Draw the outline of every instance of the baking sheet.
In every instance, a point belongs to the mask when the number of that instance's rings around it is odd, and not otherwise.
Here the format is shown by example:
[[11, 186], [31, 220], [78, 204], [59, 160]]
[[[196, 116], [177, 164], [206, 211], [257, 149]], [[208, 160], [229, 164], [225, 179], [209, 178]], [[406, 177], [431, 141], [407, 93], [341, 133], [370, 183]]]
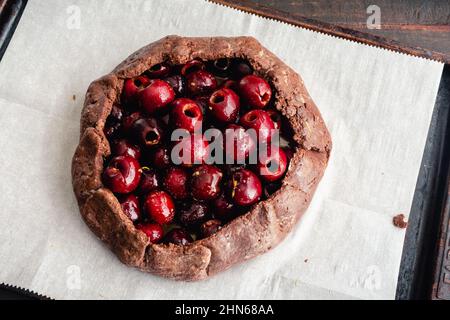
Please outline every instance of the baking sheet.
[[[243, 13], [203, 1], [36, 1], [29, 1], [18, 28], [0, 65], [0, 144], [5, 151], [0, 155], [4, 175], [0, 182], [1, 220], [4, 225], [0, 232], [0, 281], [24, 287], [55, 298], [116, 298], [173, 299], [220, 298], [285, 299], [394, 298], [404, 232], [391, 224], [393, 215], [409, 211], [443, 64], [338, 39]], [[195, 36], [222, 35], [252, 35], [302, 75], [332, 134], [334, 147], [329, 166], [309, 209], [294, 232], [278, 247], [267, 254], [240, 265], [207, 281], [192, 283], [175, 282], [148, 275], [124, 266], [90, 232], [80, 218], [70, 184], [70, 161], [78, 140], [79, 118], [83, 97], [89, 82], [108, 72], [135, 50], [168, 34]]]

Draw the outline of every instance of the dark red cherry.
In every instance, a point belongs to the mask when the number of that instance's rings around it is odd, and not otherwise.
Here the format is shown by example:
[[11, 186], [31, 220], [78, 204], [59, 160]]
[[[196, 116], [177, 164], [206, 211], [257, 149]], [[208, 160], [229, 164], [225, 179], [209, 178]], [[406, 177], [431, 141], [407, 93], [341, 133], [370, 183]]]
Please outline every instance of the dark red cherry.
[[238, 92], [239, 88], [239, 86], [237, 82], [233, 80], [228, 80], [223, 83], [222, 87], [225, 88], [233, 90], [234, 92]]
[[131, 221], [135, 222], [139, 220], [141, 217], [141, 213], [139, 200], [134, 194], [130, 194], [120, 198], [120, 202], [123, 212], [129, 217]]
[[107, 125], [111, 125], [116, 124], [121, 122], [123, 117], [123, 111], [121, 107], [117, 105], [113, 105], [110, 113], [108, 117], [107, 118], [106, 123]]
[[108, 139], [109, 140], [115, 139], [121, 136], [122, 128], [121, 124], [119, 123], [113, 123], [115, 124], [106, 125], [104, 129], [104, 133], [105, 135]]
[[141, 152], [139, 147], [136, 145], [125, 139], [120, 139], [112, 142], [111, 147], [111, 151], [112, 155], [117, 156], [129, 156], [139, 160], [141, 156]]
[[282, 119], [281, 115], [278, 111], [274, 110], [267, 110], [267, 112], [272, 120], [274, 124], [276, 130], [281, 130], [282, 124]]
[[223, 88], [214, 92], [211, 96], [209, 100], [209, 113], [218, 121], [223, 124], [236, 122], [239, 113], [240, 105], [239, 97], [232, 89]]
[[264, 108], [269, 102], [272, 96], [272, 91], [270, 86], [267, 81], [262, 78], [255, 75], [248, 75], [241, 79], [239, 83], [239, 91], [241, 95], [250, 107], [255, 108]]
[[216, 233], [221, 229], [222, 223], [220, 220], [215, 219], [204, 222], [201, 226], [200, 229], [201, 234], [203, 238], [206, 238]]
[[139, 230], [145, 233], [149, 239], [150, 243], [155, 244], [159, 242], [163, 237], [163, 229], [159, 224], [153, 223], [146, 223], [144, 224], [139, 224], [135, 227]]
[[112, 159], [109, 164], [106, 168], [103, 173], [103, 181], [108, 188], [115, 193], [129, 193], [136, 189], [137, 185], [138, 186], [141, 174], [140, 166], [137, 160], [131, 157], [127, 156], [119, 156]]
[[225, 194], [221, 194], [220, 196], [215, 199], [212, 203], [213, 210], [212, 211], [214, 215], [214, 217], [223, 221], [229, 221], [235, 216], [237, 209], [232, 201], [229, 201]]
[[241, 60], [237, 60], [236, 62], [235, 60], [232, 66], [233, 76], [238, 79], [242, 78], [253, 73], [253, 70], [251, 66], [246, 62]]
[[262, 193], [262, 185], [260, 179], [251, 171], [246, 169], [242, 169], [233, 173], [232, 178], [229, 184], [230, 197], [236, 205], [243, 206], [249, 206], [259, 201], [261, 197]]
[[191, 236], [186, 230], [179, 228], [174, 228], [165, 235], [163, 242], [166, 243], [172, 243], [178, 245], [186, 245], [192, 242], [193, 242], [193, 240]]
[[172, 108], [170, 118], [170, 122], [173, 128], [178, 128], [185, 129], [192, 133], [197, 129], [201, 132], [201, 124], [203, 120], [203, 116], [202, 111], [199, 105], [190, 99], [184, 98], [179, 98], [172, 103]]
[[157, 189], [159, 186], [159, 181], [157, 175], [155, 171], [148, 167], [143, 166], [141, 169], [142, 172], [141, 177], [137, 191], [140, 195], [146, 194]]
[[123, 117], [123, 111], [121, 107], [115, 104], [114, 104], [109, 115], [106, 120], [104, 131], [105, 134], [108, 139], [113, 139], [121, 135], [122, 128], [121, 121]]
[[181, 200], [187, 198], [189, 194], [188, 189], [187, 183], [188, 183], [189, 176], [187, 172], [184, 168], [180, 167], [170, 167], [167, 171], [164, 177], [163, 182], [163, 186], [166, 191], [171, 194], [173, 198], [177, 200]]
[[240, 123], [244, 128], [251, 129], [255, 130], [259, 140], [262, 143], [270, 143], [273, 133], [274, 135], [275, 125], [269, 115], [266, 111], [257, 109], [250, 111], [240, 118]]
[[149, 193], [145, 199], [144, 206], [144, 210], [149, 219], [161, 225], [168, 224], [173, 220], [175, 213], [175, 206], [173, 201], [169, 194], [163, 191], [153, 191]]
[[139, 96], [139, 101], [141, 108], [151, 115], [156, 114], [162, 114], [169, 110], [168, 106], [175, 98], [175, 93], [171, 86], [166, 82], [162, 80], [152, 80], [150, 84], [140, 90], [138, 94]]
[[184, 138], [175, 145], [171, 155], [176, 158], [172, 158], [172, 162], [175, 164], [181, 164], [188, 167], [192, 166], [194, 164], [200, 164], [204, 163], [207, 158], [209, 154], [209, 149], [208, 144], [205, 140], [202, 135], [193, 134], [191, 136]]
[[258, 172], [262, 179], [266, 181], [271, 182], [275, 181], [279, 179], [283, 176], [287, 169], [287, 165], [288, 161], [285, 153], [282, 149], [276, 146], [271, 147], [273, 148], [268, 147], [265, 156], [261, 151], [259, 156], [260, 158], [257, 166]]
[[163, 79], [171, 86], [175, 93], [177, 97], [179, 97], [183, 95], [185, 93], [186, 89], [186, 82], [185, 78], [179, 75], [174, 75]]
[[215, 198], [220, 194], [221, 190], [221, 183], [223, 175], [222, 171], [218, 168], [212, 165], [201, 165], [196, 168], [192, 174], [190, 182], [191, 192], [193, 197], [198, 200], [202, 201], [211, 200]]
[[125, 80], [125, 81], [122, 94], [122, 98], [128, 105], [137, 103], [138, 96], [138, 92], [150, 84], [151, 80], [145, 76], [139, 76], [133, 79], [129, 79]]
[[196, 60], [196, 59], [188, 62], [182, 67], [181, 71], [181, 75], [186, 76], [191, 73], [201, 70], [203, 70], [205, 69], [205, 65], [204, 64], [201, 60]]
[[204, 95], [213, 91], [217, 88], [217, 80], [212, 74], [204, 70], [200, 70], [195, 72], [189, 73], [187, 77], [187, 89], [188, 93], [192, 96]]
[[146, 75], [150, 78], [153, 79], [166, 77], [170, 72], [171, 70], [170, 66], [164, 63], [160, 63], [160, 64], [153, 65], [150, 69], [146, 71]]
[[133, 126], [134, 122], [142, 117], [142, 116], [141, 112], [134, 112], [124, 117], [122, 121], [122, 125], [124, 133], [129, 134], [130, 134], [132, 126]]
[[189, 228], [195, 228], [199, 226], [204, 222], [207, 217], [208, 213], [208, 207], [204, 204], [196, 202], [186, 204], [181, 207], [179, 211], [179, 220], [182, 225]]
[[[232, 124], [227, 126], [225, 130], [225, 153], [228, 164], [234, 163], [243, 164], [250, 154], [256, 151], [257, 144], [256, 141], [256, 136], [252, 137], [243, 127], [239, 125]], [[229, 146], [228, 144], [229, 140], [233, 142], [233, 144]]]
[[226, 76], [229, 74], [231, 63], [230, 64], [230, 59], [226, 58], [219, 58], [221, 59], [214, 60], [212, 64], [213, 72], [221, 76]]
[[157, 145], [162, 141], [164, 134], [163, 128], [163, 124], [158, 120], [154, 118], [142, 118], [137, 120], [133, 123], [132, 130], [133, 135], [138, 142], [139, 142], [141, 146], [149, 147], [153, 147]]
[[170, 154], [169, 150], [165, 147], [158, 147], [151, 153], [150, 157], [153, 164], [157, 169], [162, 169], [166, 168], [171, 164], [170, 159]]

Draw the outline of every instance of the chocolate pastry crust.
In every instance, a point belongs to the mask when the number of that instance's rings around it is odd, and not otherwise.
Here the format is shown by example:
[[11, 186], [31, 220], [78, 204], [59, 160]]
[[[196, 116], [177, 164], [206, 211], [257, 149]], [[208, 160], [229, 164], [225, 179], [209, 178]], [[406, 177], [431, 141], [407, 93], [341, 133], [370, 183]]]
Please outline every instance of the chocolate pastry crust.
[[[173, 279], [191, 281], [204, 279], [228, 268], [234, 264], [257, 256], [271, 249], [283, 240], [306, 210], [327, 165], [331, 149], [331, 138], [319, 111], [309, 95], [300, 76], [252, 37], [218, 37], [190, 38], [175, 36], [168, 36], [137, 51], [126, 59], [109, 74], [93, 82], [88, 89], [81, 117], [81, 138], [72, 161], [72, 181], [82, 217], [91, 230], [112, 249], [122, 262], [148, 272]], [[135, 228], [131, 220], [126, 216], [114, 194], [102, 184], [101, 176], [105, 157], [110, 156], [110, 146], [103, 132], [106, 120], [114, 103], [119, 99], [125, 79], [137, 77], [153, 65], [166, 61], [175, 64], [183, 64], [193, 59], [213, 60], [226, 57], [246, 59], [252, 66], [256, 74], [268, 80], [274, 88], [276, 108], [287, 118], [293, 129], [293, 139], [298, 145], [280, 189], [265, 200], [254, 205], [249, 212], [233, 220], [212, 236], [184, 246], [169, 244], [151, 244], [145, 234]]]

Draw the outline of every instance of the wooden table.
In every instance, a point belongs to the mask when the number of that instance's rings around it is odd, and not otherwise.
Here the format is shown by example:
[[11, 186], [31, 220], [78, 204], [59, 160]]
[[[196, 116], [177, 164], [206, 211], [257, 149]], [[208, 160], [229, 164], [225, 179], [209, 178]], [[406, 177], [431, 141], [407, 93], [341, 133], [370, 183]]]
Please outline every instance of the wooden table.
[[[384, 47], [425, 57], [429, 57], [443, 62], [450, 63], [450, 2], [445, 0], [298, 0], [215, 0], [213, 1], [224, 4], [250, 12], [286, 21], [300, 26], [319, 30], [366, 43], [380, 45]], [[381, 29], [369, 29], [366, 24], [371, 13], [367, 13], [367, 9], [372, 5], [380, 7]]]

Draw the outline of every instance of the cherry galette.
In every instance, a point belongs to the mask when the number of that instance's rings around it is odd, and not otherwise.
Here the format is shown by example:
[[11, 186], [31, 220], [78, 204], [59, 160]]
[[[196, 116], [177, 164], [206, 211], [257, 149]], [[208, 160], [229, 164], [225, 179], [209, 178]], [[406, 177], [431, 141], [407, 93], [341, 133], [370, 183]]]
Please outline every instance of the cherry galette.
[[[181, 245], [212, 235], [233, 219], [245, 213], [256, 203], [267, 198], [281, 186], [281, 181], [288, 168], [288, 160], [282, 147], [294, 153], [296, 145], [283, 129], [283, 116], [274, 106], [274, 91], [267, 80], [255, 74], [249, 62], [238, 58], [223, 58], [207, 61], [198, 58], [177, 66], [167, 61], [154, 65], [137, 77], [125, 80], [120, 99], [107, 119], [104, 132], [111, 146], [111, 154], [106, 161], [102, 182], [121, 200], [123, 210], [138, 228], [147, 235], [151, 243], [174, 242]], [[212, 154], [212, 145], [206, 138], [209, 132], [215, 132], [217, 150]], [[282, 139], [273, 144], [272, 137], [281, 133]], [[186, 135], [178, 139], [174, 134], [177, 130]]]
[[81, 118], [81, 138], [72, 163], [73, 185], [83, 219], [93, 232], [111, 247], [121, 261], [144, 271], [178, 280], [200, 280], [224, 270], [233, 265], [268, 251], [285, 238], [306, 210], [326, 167], [331, 149], [331, 139], [320, 113], [307, 91], [299, 75], [251, 37], [223, 38], [189, 38], [168, 36], [141, 49], [128, 58], [109, 74], [92, 83], [88, 90]]

